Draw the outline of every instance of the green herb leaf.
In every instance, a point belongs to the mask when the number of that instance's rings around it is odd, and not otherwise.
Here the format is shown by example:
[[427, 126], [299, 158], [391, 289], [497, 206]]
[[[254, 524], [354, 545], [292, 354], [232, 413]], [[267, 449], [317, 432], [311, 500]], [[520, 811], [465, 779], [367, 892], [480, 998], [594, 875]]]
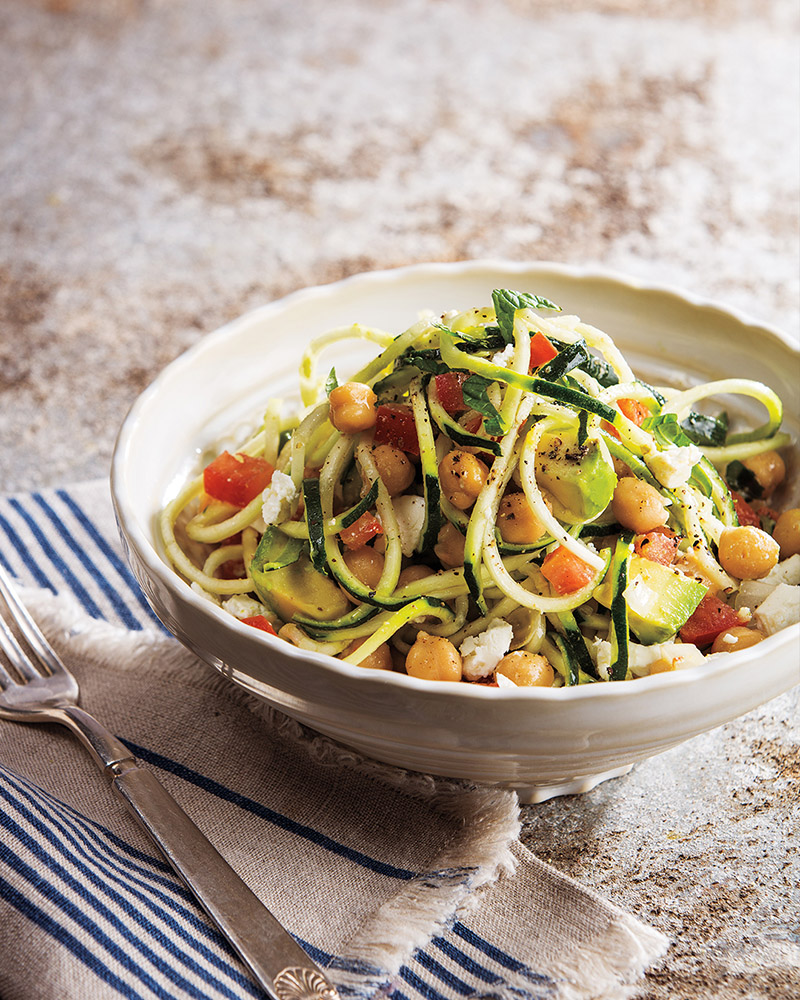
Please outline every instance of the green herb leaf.
[[329, 396], [331, 392], [339, 386], [339, 384], [334, 366], [332, 367], [325, 382], [325, 393]]
[[492, 293], [492, 297], [499, 329], [506, 344], [512, 343], [514, 339], [513, 331], [514, 317], [517, 310], [527, 308], [535, 309], [542, 308], [557, 311], [561, 311], [560, 307], [543, 297], [531, 293], [519, 292], [507, 289], [495, 289]]
[[465, 381], [462, 386], [462, 391], [465, 404], [483, 415], [483, 428], [487, 435], [494, 437], [505, 434], [508, 429], [504, 424], [498, 411], [488, 396], [488, 391], [491, 381], [473, 373]]
[[407, 364], [415, 366], [421, 371], [436, 374], [441, 374], [450, 370], [448, 367], [441, 359], [441, 355], [439, 351], [434, 349], [423, 349], [418, 351], [408, 351], [403, 355], [403, 359]]
[[681, 422], [681, 426], [688, 437], [696, 444], [703, 446], [723, 446], [726, 442], [728, 430], [728, 420], [727, 413], [722, 413], [716, 417], [706, 415], [691, 411], [685, 419]]
[[754, 473], [739, 461], [735, 460], [727, 465], [725, 479], [730, 489], [734, 490], [742, 495], [745, 500], [759, 499], [763, 498], [763, 488]]
[[[577, 367], [596, 380], [601, 386], [606, 387], [618, 384], [619, 380], [615, 371], [606, 361], [587, 351], [587, 356]], [[561, 352], [567, 349], [570, 345], [555, 338], [550, 338], [553, 345]]]
[[679, 423], [674, 413], [659, 415], [654, 415], [646, 418], [642, 424], [642, 428], [652, 433], [658, 443], [663, 446], [675, 446], [684, 447], [692, 444], [691, 439], [687, 436]]

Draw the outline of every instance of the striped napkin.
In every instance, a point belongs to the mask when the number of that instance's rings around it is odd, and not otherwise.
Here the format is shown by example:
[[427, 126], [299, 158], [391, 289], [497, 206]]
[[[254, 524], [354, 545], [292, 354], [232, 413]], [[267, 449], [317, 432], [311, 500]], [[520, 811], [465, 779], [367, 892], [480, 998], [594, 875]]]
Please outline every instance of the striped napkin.
[[[563, 1000], [630, 995], [645, 967], [666, 950], [665, 938], [535, 859], [518, 841], [518, 802], [511, 792], [410, 773], [372, 762], [258, 703], [185, 650], [157, 621], [123, 560], [105, 483], [0, 499], [0, 562], [15, 576], [24, 599], [81, 685], [81, 704], [117, 734], [158, 777], [237, 871], [335, 982], [343, 997], [438, 1000], [472, 997]], [[140, 829], [72, 735], [57, 727], [0, 723], [0, 996], [5, 1000], [101, 1000], [105, 998], [244, 998], [263, 994]]]

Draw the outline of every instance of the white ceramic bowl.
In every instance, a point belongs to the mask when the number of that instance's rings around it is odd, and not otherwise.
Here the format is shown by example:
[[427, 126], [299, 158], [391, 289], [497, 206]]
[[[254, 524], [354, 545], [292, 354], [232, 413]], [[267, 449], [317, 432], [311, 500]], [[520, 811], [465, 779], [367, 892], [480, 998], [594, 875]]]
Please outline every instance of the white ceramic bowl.
[[[504, 689], [425, 682], [401, 674], [364, 670], [323, 655], [308, 653], [242, 624], [195, 593], [165, 564], [155, 532], [156, 512], [236, 428], [240, 439], [258, 423], [268, 397], [293, 391], [299, 355], [310, 338], [333, 327], [357, 321], [400, 333], [426, 308], [441, 311], [487, 303], [495, 286], [539, 292], [612, 335], [639, 374], [664, 381], [742, 375], [769, 383], [784, 399], [787, 428], [797, 436], [800, 409], [797, 348], [785, 336], [724, 307], [605, 272], [545, 264], [514, 264], [490, 261], [416, 266], [358, 276], [327, 286], [302, 291], [249, 313], [208, 336], [166, 368], [133, 406], [120, 432], [112, 464], [112, 495], [132, 568], [159, 617], [178, 638], [234, 682], [311, 727], [380, 760], [415, 770], [516, 787], [527, 802], [588, 788], [646, 758], [746, 712], [800, 682], [800, 626], [795, 626], [744, 652], [714, 659], [706, 666], [631, 681], [567, 689]], [[792, 462], [789, 474], [797, 480], [797, 464]]]

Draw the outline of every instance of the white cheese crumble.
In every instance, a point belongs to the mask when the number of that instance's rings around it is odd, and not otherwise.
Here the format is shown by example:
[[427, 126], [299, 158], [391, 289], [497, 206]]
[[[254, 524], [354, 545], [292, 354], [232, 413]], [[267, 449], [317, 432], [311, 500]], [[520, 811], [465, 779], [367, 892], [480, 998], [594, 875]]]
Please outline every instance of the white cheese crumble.
[[[684, 643], [668, 642], [646, 645], [630, 642], [629, 647], [629, 669], [634, 676], [649, 676], [651, 665], [660, 660], [666, 660], [674, 665], [674, 669], [683, 669], [700, 664], [705, 660], [703, 653], [693, 643]], [[612, 654], [611, 642], [596, 637], [589, 648], [590, 653], [601, 676], [609, 680]]]
[[416, 549], [420, 539], [425, 519], [425, 498], [413, 495], [402, 495], [394, 498], [393, 503], [399, 531], [402, 553], [409, 558]]
[[744, 607], [758, 608], [780, 584], [784, 584], [795, 587], [800, 585], [800, 554], [796, 554], [774, 566], [767, 575], [759, 579], [742, 581], [736, 600], [736, 608], [739, 612]]
[[222, 602], [222, 608], [229, 613], [238, 619], [248, 618], [262, 615], [269, 620], [271, 615], [264, 605], [245, 595], [237, 594]]
[[666, 488], [673, 489], [686, 483], [690, 476], [692, 469], [703, 457], [700, 448], [693, 444], [686, 446], [669, 446], [660, 451], [653, 451], [645, 456], [646, 463], [657, 480]]
[[498, 688], [515, 688], [519, 686], [509, 677], [501, 673], [496, 673], [496, 681]]
[[779, 583], [758, 607], [755, 616], [756, 624], [769, 636], [800, 621], [800, 586], [792, 585], [785, 583]]
[[276, 470], [273, 474], [270, 484], [265, 488], [262, 494], [262, 517], [266, 526], [278, 523], [288, 517], [289, 507], [296, 497], [298, 492], [295, 487], [291, 476]]
[[510, 624], [499, 619], [493, 619], [486, 630], [473, 637], [469, 636], [461, 643], [460, 650], [463, 660], [463, 675], [467, 680], [474, 681], [491, 675], [499, 662], [508, 650], [513, 639], [513, 629]]
[[513, 363], [515, 351], [515, 344], [512, 342], [506, 346], [503, 350], [494, 354], [491, 359], [493, 364], [503, 367], [510, 367]]

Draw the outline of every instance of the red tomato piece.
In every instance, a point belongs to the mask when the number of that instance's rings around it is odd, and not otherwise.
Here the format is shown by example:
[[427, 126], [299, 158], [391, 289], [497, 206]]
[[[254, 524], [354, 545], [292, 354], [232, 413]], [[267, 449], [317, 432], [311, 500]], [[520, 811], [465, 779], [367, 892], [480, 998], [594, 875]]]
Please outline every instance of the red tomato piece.
[[449, 415], [456, 416], [467, 409], [463, 396], [463, 384], [469, 376], [468, 372], [453, 371], [440, 374], [435, 376], [436, 393], [442, 406]]
[[594, 569], [564, 546], [560, 546], [545, 557], [542, 567], [542, 573], [557, 592], [562, 595], [573, 593], [581, 589], [592, 581], [595, 575]]
[[746, 624], [733, 609], [711, 593], [707, 592], [691, 616], [679, 631], [680, 636], [683, 641], [692, 643], [701, 648], [711, 645], [716, 637], [728, 629]]
[[245, 506], [264, 490], [271, 480], [274, 469], [263, 457], [240, 454], [232, 455], [225, 450], [204, 469], [204, 491], [215, 499], [241, 507]]
[[649, 410], [645, 405], [632, 398], [623, 397], [617, 400], [617, 406], [625, 416], [638, 426], [642, 426], [643, 422], [649, 415]]
[[671, 565], [675, 560], [679, 542], [679, 536], [667, 528], [657, 528], [649, 532], [637, 535], [634, 541], [635, 552], [640, 556], [665, 565]]
[[414, 455], [419, 455], [419, 444], [412, 410], [407, 406], [400, 404], [385, 404], [377, 407], [374, 440], [376, 444], [388, 444]]
[[736, 513], [741, 526], [751, 526], [760, 527], [761, 523], [759, 516], [750, 504], [746, 501], [742, 495], [735, 491], [731, 490], [731, 496], [733, 500]]
[[248, 618], [240, 619], [242, 623], [261, 630], [273, 635], [277, 635], [273, 627], [266, 617], [262, 615], [257, 615]]
[[557, 356], [558, 351], [545, 335], [541, 331], [537, 331], [530, 339], [530, 371], [540, 367]]
[[[624, 397], [616, 401], [617, 408], [629, 419], [638, 426], [642, 425], [644, 421], [649, 415], [649, 409], [635, 399]], [[603, 419], [602, 424], [603, 429], [615, 437], [619, 439], [620, 435], [614, 426]]]
[[361, 548], [377, 535], [383, 533], [381, 522], [371, 513], [367, 511], [363, 514], [351, 525], [340, 532], [341, 541], [349, 548], [354, 549]]

